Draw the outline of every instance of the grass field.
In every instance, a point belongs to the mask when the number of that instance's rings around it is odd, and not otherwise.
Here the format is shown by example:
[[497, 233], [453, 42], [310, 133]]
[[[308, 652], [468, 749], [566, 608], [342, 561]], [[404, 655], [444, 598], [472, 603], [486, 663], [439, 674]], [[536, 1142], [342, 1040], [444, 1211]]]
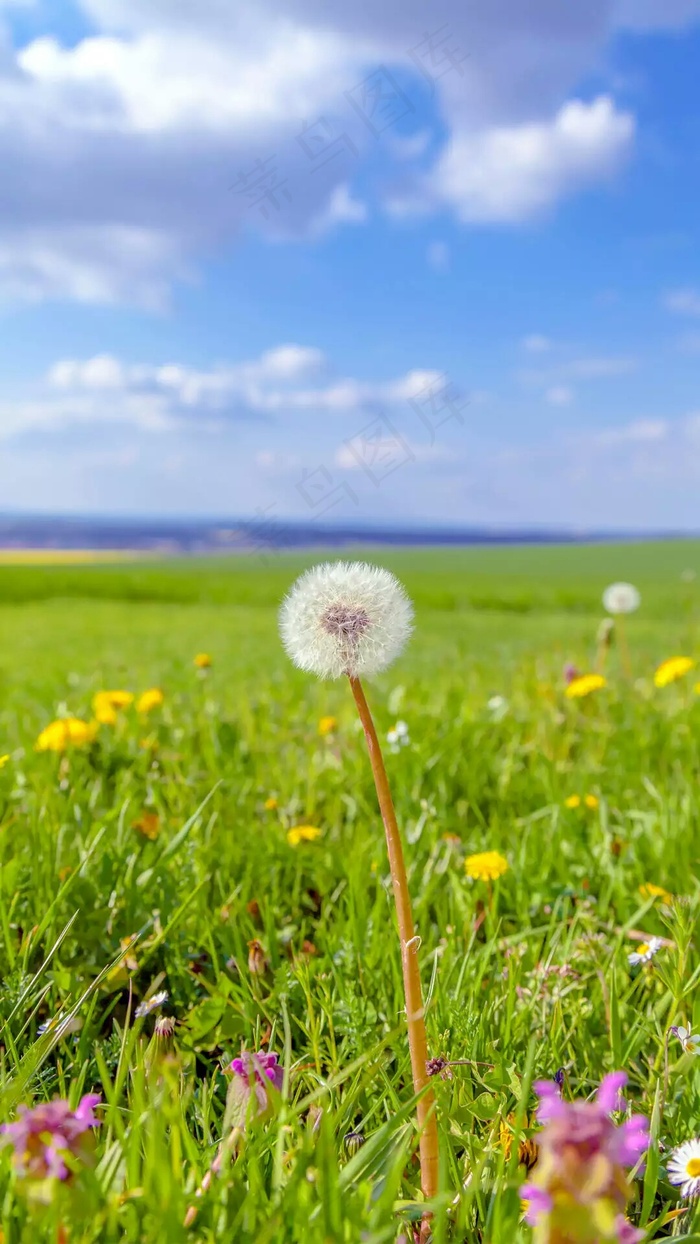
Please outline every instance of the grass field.
[[[41, 1187], [14, 1170], [9, 1146], [0, 1153], [0, 1223], [4, 1244], [93, 1241], [382, 1244], [408, 1234], [421, 1209], [400, 966], [383, 835], [367, 758], [347, 685], [320, 683], [291, 667], [277, 637], [276, 612], [281, 594], [317, 555], [156, 565], [0, 566], [0, 934], [2, 1045], [0, 1121], [15, 1119], [17, 1106], [95, 1092], [103, 1098], [93, 1164]], [[565, 1069], [565, 1097], [588, 1097], [609, 1070], [627, 1071], [630, 1103], [651, 1121], [652, 1143], [628, 1213], [650, 1240], [680, 1233], [700, 1241], [700, 1216], [667, 1180], [668, 1151], [700, 1133], [699, 1063], [668, 1032], [671, 1025], [700, 1023], [700, 963], [694, 925], [698, 906], [700, 731], [699, 673], [657, 689], [653, 670], [667, 656], [698, 656], [700, 600], [700, 541], [649, 545], [371, 552], [369, 558], [397, 572], [417, 605], [416, 631], [404, 657], [367, 688], [381, 737], [403, 719], [411, 741], [386, 758], [405, 844], [418, 931], [431, 1053], [462, 1063], [437, 1078], [443, 1188], [433, 1219], [433, 1240], [511, 1244], [534, 1239], [521, 1217], [519, 1139], [534, 1135], [532, 1081]], [[222, 1136], [230, 1062], [243, 1049], [276, 1052], [286, 1071], [271, 1118], [252, 1121], [204, 1195], [196, 1197]], [[602, 588], [618, 577], [638, 584], [643, 607], [627, 621], [633, 676], [625, 679], [612, 646], [607, 687], [577, 702], [564, 697], [563, 664], [592, 669]], [[59, 753], [34, 748], [39, 732], [56, 717], [92, 718], [92, 697], [105, 687], [139, 692], [162, 687], [164, 702], [145, 715], [129, 705], [88, 744]], [[467, 878], [464, 858], [485, 849], [501, 852], [510, 868], [493, 884]], [[646, 935], [666, 939], [652, 963], [632, 968], [627, 959]], [[160, 989], [170, 995], [160, 1011], [136, 1019], [137, 1004]], [[286, 831], [301, 824], [321, 830], [316, 839], [291, 846]], [[159, 1013], [176, 1019], [172, 1039], [152, 1035]], [[670, 892], [673, 902], [639, 893], [649, 882]], [[194, 669], [198, 652], [212, 656], [209, 671]]]

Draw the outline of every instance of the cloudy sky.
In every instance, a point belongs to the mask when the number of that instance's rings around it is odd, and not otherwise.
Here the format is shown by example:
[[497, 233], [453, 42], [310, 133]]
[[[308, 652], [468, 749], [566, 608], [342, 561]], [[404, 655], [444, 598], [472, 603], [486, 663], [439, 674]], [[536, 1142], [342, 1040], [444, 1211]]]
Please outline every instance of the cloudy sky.
[[698, 528], [700, 476], [700, 98], [700, 0], [382, 0], [260, 0], [256, 5], [204, 0], [0, 0], [0, 510], [372, 521]]

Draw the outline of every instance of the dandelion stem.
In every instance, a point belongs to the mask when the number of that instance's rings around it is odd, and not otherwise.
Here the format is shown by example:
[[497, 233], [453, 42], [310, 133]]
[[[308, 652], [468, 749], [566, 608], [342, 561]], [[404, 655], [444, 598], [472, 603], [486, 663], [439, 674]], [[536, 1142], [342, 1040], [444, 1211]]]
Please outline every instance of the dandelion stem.
[[624, 675], [628, 678], [631, 677], [631, 667], [628, 642], [625, 624], [623, 620], [623, 615], [619, 614], [615, 619], [617, 638], [621, 663]]
[[384, 825], [401, 944], [403, 977], [408, 1033], [414, 1091], [421, 1094], [417, 1107], [422, 1191], [427, 1200], [435, 1197], [438, 1190], [438, 1135], [434, 1109], [435, 1101], [427, 1070], [428, 1051], [418, 957], [418, 940], [415, 935], [410, 896], [402, 845], [386, 771], [376, 730], [361, 682], [358, 678], [350, 677], [350, 683], [364, 731], [380, 809]]

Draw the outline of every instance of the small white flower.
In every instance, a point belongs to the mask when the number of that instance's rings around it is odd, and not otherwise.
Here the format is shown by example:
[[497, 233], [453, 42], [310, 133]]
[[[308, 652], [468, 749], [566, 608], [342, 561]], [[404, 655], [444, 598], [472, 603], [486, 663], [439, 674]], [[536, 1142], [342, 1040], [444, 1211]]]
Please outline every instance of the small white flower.
[[324, 679], [335, 679], [346, 675], [355, 678], [365, 675], [371, 676], [385, 670], [401, 652], [411, 633], [413, 612], [412, 605], [398, 580], [386, 570], [363, 563], [326, 563], [310, 569], [299, 578], [282, 604], [280, 615], [280, 628], [283, 644], [290, 658], [300, 669], [314, 673]]
[[633, 612], [639, 607], [641, 600], [640, 593], [633, 585], [625, 582], [617, 582], [608, 586], [603, 593], [602, 601], [605, 609], [611, 614], [624, 614]]
[[639, 943], [638, 950], [628, 954], [628, 962], [632, 966], [651, 961], [663, 945], [662, 939], [657, 937], [651, 937], [648, 941]]
[[673, 1026], [669, 1031], [679, 1039], [684, 1052], [696, 1055], [700, 1053], [700, 1036], [692, 1034], [691, 1031], [683, 1026]]
[[396, 722], [394, 727], [387, 732], [387, 741], [392, 752], [398, 752], [402, 746], [406, 746], [410, 744], [410, 738], [408, 724], [404, 721], [400, 720]]
[[167, 991], [161, 991], [152, 995], [139, 1004], [135, 1011], [135, 1018], [144, 1018], [159, 1008], [167, 1001], [169, 996]]
[[696, 1196], [700, 1193], [700, 1139], [696, 1138], [685, 1142], [673, 1151], [668, 1160], [667, 1169], [669, 1182], [680, 1187], [680, 1193], [683, 1198], [690, 1198]]
[[493, 720], [498, 721], [502, 720], [508, 714], [508, 702], [503, 695], [498, 694], [491, 697], [487, 703], [487, 709]]

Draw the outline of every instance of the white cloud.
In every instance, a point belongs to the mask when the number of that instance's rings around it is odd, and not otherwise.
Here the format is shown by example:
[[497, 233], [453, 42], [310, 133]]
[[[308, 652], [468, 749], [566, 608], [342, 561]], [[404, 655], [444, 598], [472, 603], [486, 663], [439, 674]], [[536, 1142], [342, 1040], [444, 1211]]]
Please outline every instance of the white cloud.
[[424, 182], [423, 198], [449, 203], [463, 222], [514, 224], [541, 215], [569, 195], [614, 173], [629, 154], [635, 127], [631, 114], [618, 111], [611, 98], [603, 95], [590, 103], [577, 100], [566, 103], [551, 120], [488, 128], [480, 133], [455, 132], [439, 159], [433, 176]]
[[667, 292], [664, 298], [664, 306], [671, 312], [684, 315], [700, 316], [700, 292], [690, 287]]
[[667, 420], [661, 419], [640, 419], [623, 426], [605, 429], [603, 431], [591, 434], [591, 442], [600, 446], [606, 446], [628, 444], [640, 444], [658, 442], [665, 439], [669, 431], [669, 424]]
[[309, 387], [309, 378], [321, 376], [329, 367], [321, 350], [296, 344], [287, 344], [268, 350], [255, 359], [215, 366], [206, 372], [175, 363], [157, 365], [127, 364], [110, 355], [100, 355], [84, 360], [59, 360], [50, 367], [40, 392], [32, 398], [0, 404], [0, 440], [40, 428], [66, 428], [76, 424], [126, 423], [148, 431], [168, 431], [189, 424], [203, 430], [220, 431], [224, 419], [284, 417], [294, 411], [340, 415], [352, 414], [365, 421], [377, 418], [377, 409], [404, 406], [412, 399], [422, 398], [429, 388], [444, 384], [444, 377], [438, 371], [414, 370], [387, 381], [367, 381], [346, 377]]
[[[211, 0], [188, 6], [183, 0], [78, 0], [95, 32], [70, 44], [48, 36], [37, 38], [0, 62], [0, 163], [4, 172], [0, 204], [0, 297], [16, 300], [68, 299], [97, 304], [133, 303], [154, 309], [164, 307], [171, 284], [186, 278], [195, 262], [230, 246], [246, 226], [273, 238], [299, 238], [369, 220], [372, 206], [358, 200], [351, 183], [372, 138], [346, 99], [376, 65], [395, 67], [417, 79], [429, 69], [416, 52], [424, 38], [424, 16], [398, 0], [352, 7], [337, 0], [267, 0], [263, 10]], [[612, 29], [622, 21], [614, 0], [571, 6], [540, 0], [524, 7], [519, 0], [478, 0], [466, 9], [452, 0], [434, 0], [430, 28], [448, 30], [450, 43], [465, 52], [459, 66], [434, 82], [436, 106], [449, 141], [430, 169], [438, 139], [423, 121], [405, 133], [388, 131], [373, 150], [406, 180], [405, 200], [431, 211], [448, 205], [464, 222], [510, 223], [532, 217], [617, 170], [632, 144], [634, 120], [605, 96], [590, 103], [570, 99], [580, 80], [599, 66]], [[320, 168], [298, 142], [303, 124], [318, 125], [322, 119], [334, 136], [347, 135], [348, 142], [335, 160]], [[263, 174], [276, 182], [269, 198], [252, 184]]]
[[638, 360], [630, 356], [592, 356], [566, 360], [547, 368], [523, 368], [518, 373], [518, 379], [524, 384], [539, 387], [548, 387], [557, 386], [569, 381], [586, 381], [624, 376], [634, 372], [638, 366]]
[[553, 386], [546, 391], [545, 396], [549, 404], [557, 406], [569, 405], [573, 400], [574, 395], [572, 389], [565, 386]]
[[543, 335], [539, 334], [531, 334], [522, 339], [522, 346], [528, 353], [544, 353], [549, 351], [552, 347], [552, 343], [550, 339]]

